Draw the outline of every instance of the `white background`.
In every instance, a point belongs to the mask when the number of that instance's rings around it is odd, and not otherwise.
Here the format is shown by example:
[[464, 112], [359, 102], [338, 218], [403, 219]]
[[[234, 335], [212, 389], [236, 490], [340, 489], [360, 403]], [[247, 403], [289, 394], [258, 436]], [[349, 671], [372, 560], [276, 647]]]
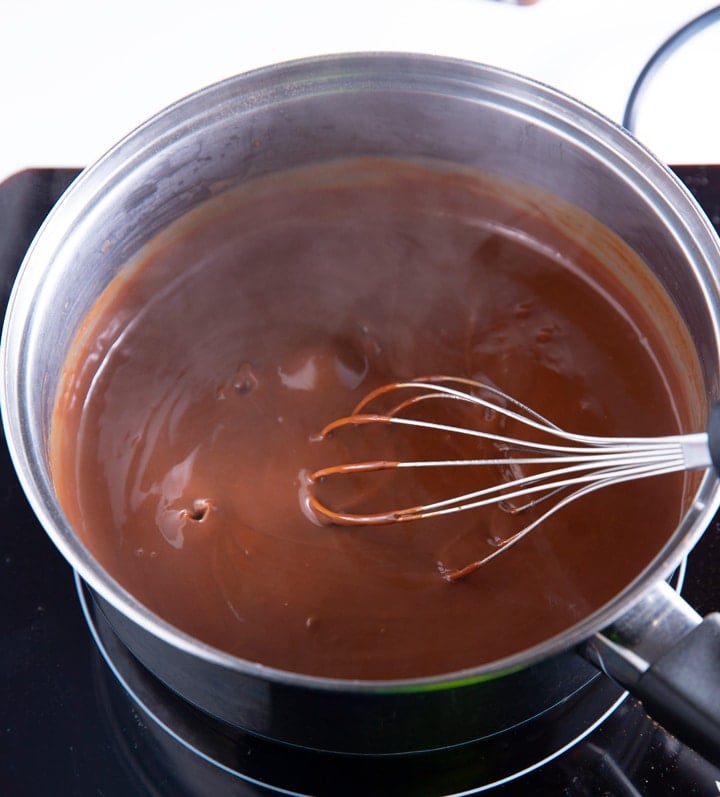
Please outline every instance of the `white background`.
[[[634, 79], [657, 47], [682, 25], [716, 4], [703, 0], [538, 0], [534, 5], [520, 6], [494, 0], [252, 0], [174, 0], [124, 0], [112, 3], [101, 0], [0, 0], [0, 180], [24, 168], [36, 166], [82, 166], [91, 162], [134, 127], [171, 102], [210, 83], [253, 68], [288, 59], [332, 52], [368, 50], [418, 51], [464, 58], [504, 67], [541, 80], [572, 95], [619, 122]], [[720, 162], [720, 22], [680, 49], [649, 87], [638, 122], [637, 135], [666, 163]]]

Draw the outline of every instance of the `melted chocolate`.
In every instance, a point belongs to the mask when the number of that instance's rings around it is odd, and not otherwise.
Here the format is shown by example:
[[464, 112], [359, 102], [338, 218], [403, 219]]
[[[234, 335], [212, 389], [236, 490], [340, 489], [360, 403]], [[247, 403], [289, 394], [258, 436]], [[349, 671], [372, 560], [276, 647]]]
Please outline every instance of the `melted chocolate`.
[[[612, 598], [655, 557], [683, 513], [685, 477], [667, 476], [598, 492], [567, 508], [509, 552], [460, 582], [448, 584], [437, 566], [459, 567], [492, 551], [488, 538], [506, 535], [507, 513], [481, 511], [393, 526], [352, 528], [316, 525], [302, 509], [305, 474], [328, 464], [386, 456], [387, 432], [316, 438], [327, 422], [346, 414], [366, 392], [386, 382], [435, 372], [490, 381], [572, 431], [600, 434], [672, 434], [688, 426], [689, 401], [674, 349], [690, 350], [670, 305], [631, 251], [596, 221], [548, 196], [485, 175], [400, 162], [367, 160], [340, 163], [274, 176], [217, 196], [158, 236], [109, 287], [85, 322], [68, 360], [53, 422], [52, 453], [56, 488], [70, 521], [90, 550], [118, 581], [152, 610], [201, 640], [245, 658], [287, 670], [342, 678], [406, 678], [453, 671], [505, 657], [559, 633]], [[380, 487], [393, 502], [458, 489], [457, 478], [424, 473]], [[435, 444], [424, 435], [403, 442], [405, 455], [424, 454]], [[467, 443], [438, 442], [468, 456]], [[376, 487], [354, 486], [359, 496]]]

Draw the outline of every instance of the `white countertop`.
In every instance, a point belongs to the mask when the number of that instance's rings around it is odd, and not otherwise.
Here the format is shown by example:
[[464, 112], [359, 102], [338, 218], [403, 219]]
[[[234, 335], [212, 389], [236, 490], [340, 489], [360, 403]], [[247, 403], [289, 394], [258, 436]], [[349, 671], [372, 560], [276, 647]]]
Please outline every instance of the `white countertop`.
[[[2, 119], [0, 181], [14, 172], [33, 166], [80, 166], [90, 163], [135, 126], [176, 99], [217, 80], [281, 60], [340, 51], [381, 50], [429, 52], [492, 64], [534, 77], [572, 95], [619, 122], [631, 87], [647, 60], [661, 43], [687, 22], [715, 5], [707, 0], [539, 0], [533, 5], [521, 6], [495, 0], [364, 0], [360, 4], [330, 0], [204, 0], [194, 3], [183, 0], [128, 0], [113, 4], [80, 0], [0, 0], [0, 95]], [[684, 45], [659, 72], [644, 95], [636, 133], [661, 159], [671, 163], [720, 162], [720, 107], [717, 84], [720, 62], [720, 21]]]

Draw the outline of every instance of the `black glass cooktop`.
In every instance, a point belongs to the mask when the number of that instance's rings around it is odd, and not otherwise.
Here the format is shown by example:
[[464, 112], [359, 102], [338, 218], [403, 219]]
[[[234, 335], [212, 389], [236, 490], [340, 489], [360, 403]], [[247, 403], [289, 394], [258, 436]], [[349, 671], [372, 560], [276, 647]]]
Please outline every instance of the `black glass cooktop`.
[[[292, 749], [228, 731], [171, 696], [122, 649], [36, 521], [23, 497], [3, 442], [0, 452], [0, 510], [2, 518], [0, 548], [0, 795], [98, 795], [102, 797], [298, 794], [353, 795], [489, 794], [493, 797], [516, 795], [720, 795], [720, 771], [656, 726], [633, 698], [625, 698], [600, 675], [591, 689], [542, 725], [528, 726], [494, 743], [509, 761], [517, 754], [519, 777], [498, 776], [475, 764], [473, 748], [381, 760], [371, 758], [351, 759]], [[15, 274], [34, 232], [77, 171], [48, 169], [23, 171], [0, 185], [0, 273], [4, 308]], [[720, 519], [716, 519], [688, 560], [682, 593], [702, 614], [720, 608]], [[720, 230], [720, 166], [675, 167]], [[568, 710], [590, 712], [580, 740], [570, 745], [554, 723], [567, 722]], [[536, 756], [529, 746], [542, 737]]]

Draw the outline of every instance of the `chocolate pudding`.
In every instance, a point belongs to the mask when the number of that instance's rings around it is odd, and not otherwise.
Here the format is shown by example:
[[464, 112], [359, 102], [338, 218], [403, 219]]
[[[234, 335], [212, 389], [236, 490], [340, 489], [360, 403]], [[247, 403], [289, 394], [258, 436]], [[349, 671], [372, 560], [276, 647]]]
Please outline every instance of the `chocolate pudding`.
[[[540, 192], [474, 171], [387, 160], [353, 160], [278, 174], [220, 193], [158, 235], [110, 284], [80, 329], [67, 360], [52, 424], [51, 453], [55, 486], [69, 520], [90, 551], [119, 583], [157, 614], [199, 640], [252, 661], [294, 672], [353, 679], [412, 678], [450, 672], [501, 659], [559, 633], [607, 602], [655, 558], [683, 514], [690, 476], [670, 475], [613, 487], [570, 505], [517, 545], [467, 578], [448, 584], [441, 568], [460, 567], [493, 551], [492, 538], [506, 534], [509, 514], [489, 509], [398, 525], [351, 528], [318, 524], [303, 504], [308, 473], [330, 464], [385, 456], [388, 430], [317, 437], [326, 423], [349, 412], [366, 392], [386, 382], [429, 374], [448, 374], [493, 383], [570, 431], [607, 435], [656, 435], [690, 431], [689, 384], [697, 370], [688, 338], [665, 295], [632, 251], [590, 216]], [[390, 473], [380, 488], [384, 503], [466, 489], [456, 476], [421, 474], [397, 483]], [[439, 443], [422, 434], [403, 441], [405, 456], [423, 455]], [[457, 456], [470, 456], [469, 442], [451, 441]]]

